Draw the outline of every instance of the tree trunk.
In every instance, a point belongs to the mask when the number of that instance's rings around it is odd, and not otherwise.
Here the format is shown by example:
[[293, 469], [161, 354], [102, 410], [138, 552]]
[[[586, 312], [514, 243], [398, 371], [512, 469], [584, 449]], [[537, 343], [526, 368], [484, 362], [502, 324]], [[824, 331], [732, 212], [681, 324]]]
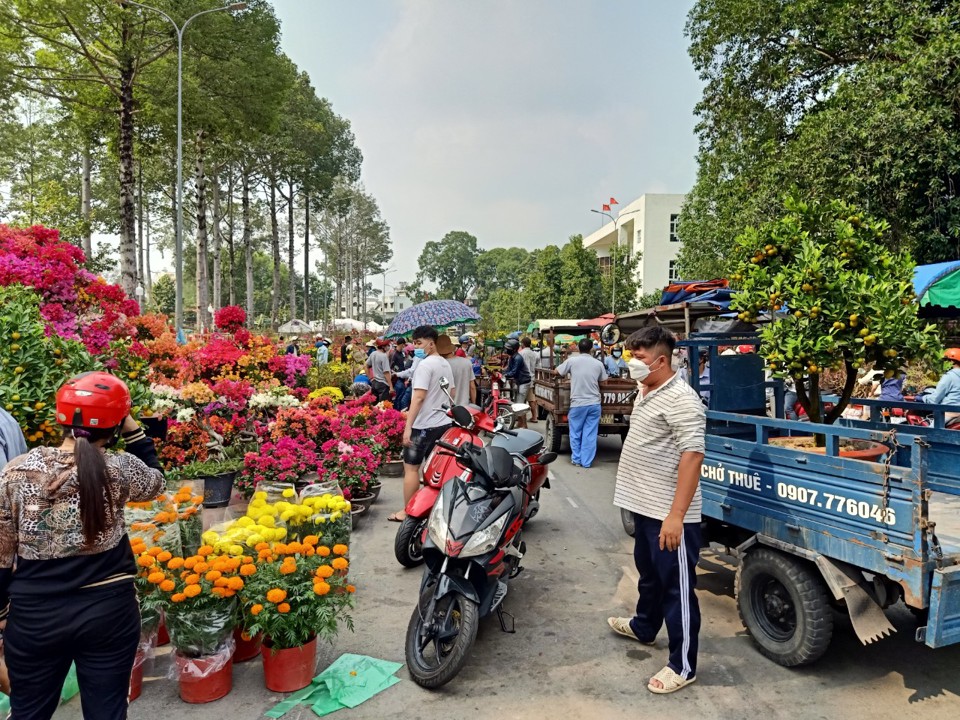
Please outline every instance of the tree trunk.
[[88, 261], [92, 259], [93, 254], [92, 243], [91, 168], [92, 164], [91, 157], [91, 151], [89, 145], [85, 145], [82, 154], [81, 162], [82, 168], [81, 197], [82, 232], [82, 249]]
[[[134, 174], [134, 94], [133, 89], [135, 76], [133, 58], [128, 49], [133, 34], [127, 14], [123, 12], [121, 22], [120, 96], [119, 129], [120, 193], [120, 284], [129, 297], [134, 297], [136, 284], [136, 251], [134, 193], [135, 189]], [[181, 263], [182, 258], [176, 260]]]
[[145, 298], [148, 302], [152, 302], [153, 297], [152, 290], [152, 279], [150, 249], [150, 221], [149, 206], [148, 202], [144, 202], [145, 222], [145, 236], [144, 259], [144, 280]]
[[144, 209], [142, 164], [137, 162], [137, 286], [141, 288], [144, 284], [144, 265], [143, 261], [144, 249]]
[[273, 266], [271, 316], [271, 327], [275, 332], [278, 326], [278, 321], [280, 297], [280, 286], [281, 285], [279, 231], [277, 213], [277, 183], [275, 177], [269, 177], [270, 190], [269, 209], [270, 213], [271, 235]]
[[236, 305], [235, 271], [234, 210], [234, 176], [231, 170], [228, 179], [228, 225], [229, 229], [228, 240], [228, 255], [229, 263], [228, 272], [229, 294], [229, 305]]
[[206, 192], [204, 131], [201, 129], [196, 132], [196, 151], [197, 155], [195, 180], [197, 197], [196, 204], [197, 233], [196, 240], [197, 321], [198, 329], [202, 332], [209, 329], [211, 324], [208, 311], [209, 301], [209, 272], [207, 262], [208, 253], [207, 242]]
[[252, 232], [250, 210], [250, 173], [248, 167], [244, 166], [242, 172], [242, 208], [243, 230], [243, 240], [245, 256], [246, 286], [246, 299], [248, 327], [252, 328], [254, 321], [254, 286]]
[[304, 193], [305, 226], [304, 251], [304, 286], [303, 291], [304, 321], [309, 323], [311, 318], [310, 307], [309, 281], [310, 275], [309, 254], [310, 232], [310, 200], [309, 193]]
[[288, 203], [288, 257], [289, 287], [290, 315], [291, 319], [297, 317], [296, 282], [295, 273], [295, 248], [294, 205], [295, 189], [292, 181], [288, 181], [289, 196]]
[[222, 272], [221, 261], [222, 240], [221, 223], [221, 210], [219, 176], [220, 165], [216, 165], [213, 172], [212, 203], [213, 236], [214, 240], [212, 274], [212, 307], [217, 311], [221, 305], [221, 276]]

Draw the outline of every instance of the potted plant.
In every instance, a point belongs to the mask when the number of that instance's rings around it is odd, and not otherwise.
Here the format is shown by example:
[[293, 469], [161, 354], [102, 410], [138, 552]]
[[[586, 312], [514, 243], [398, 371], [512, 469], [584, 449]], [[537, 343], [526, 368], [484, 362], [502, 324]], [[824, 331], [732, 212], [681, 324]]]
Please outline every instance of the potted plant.
[[[135, 583], [141, 619], [141, 635], [131, 675], [129, 694], [129, 701], [135, 700], [141, 694], [145, 662], [156, 645], [162, 620], [163, 596], [157, 584], [149, 580], [150, 568], [139, 565]], [[147, 552], [148, 548], [142, 539], [136, 538], [131, 541], [131, 549], [135, 556], [139, 557]], [[167, 559], [171, 558], [172, 554], [163, 550], [158, 556]]]
[[346, 499], [350, 501], [353, 508], [369, 506], [376, 497], [369, 491], [369, 485], [376, 475], [378, 463], [370, 448], [362, 444], [354, 444], [334, 439], [322, 444], [318, 465], [318, 471], [323, 478], [336, 481], [342, 489]]
[[138, 566], [147, 570], [147, 581], [156, 584], [163, 595], [164, 609], [174, 651], [173, 661], [179, 679], [181, 699], [189, 703], [205, 703], [224, 697], [232, 687], [232, 658], [234, 651], [233, 631], [238, 619], [238, 594], [245, 587], [245, 580], [256, 573], [252, 556], [215, 555], [212, 547], [203, 545], [196, 554], [188, 557], [168, 556], [157, 548], [151, 548], [137, 557]]
[[179, 473], [180, 478], [184, 480], [202, 480], [204, 488], [203, 493], [203, 506], [209, 508], [223, 507], [229, 504], [236, 475], [243, 469], [244, 463], [242, 457], [217, 459], [191, 463], [182, 468]]
[[[935, 328], [918, 318], [912, 280], [913, 261], [905, 251], [895, 251], [888, 222], [871, 218], [844, 202], [805, 202], [792, 196], [786, 200], [786, 215], [757, 229], [749, 229], [736, 240], [736, 271], [730, 276], [738, 290], [731, 304], [742, 321], [756, 323], [765, 313], [771, 320], [762, 327], [760, 351], [775, 377], [793, 377], [799, 402], [813, 423], [833, 424], [847, 407], [855, 387], [858, 370], [868, 364], [891, 378], [912, 360], [936, 357], [939, 344]], [[844, 380], [838, 401], [830, 408], [821, 400], [821, 380], [825, 372], [843, 373]], [[815, 444], [823, 447], [823, 435], [818, 435]]]
[[247, 632], [253, 635], [260, 633], [264, 637], [262, 654], [266, 687], [276, 692], [290, 692], [308, 686], [315, 673], [318, 638], [333, 641], [342, 620], [352, 629], [352, 621], [345, 612], [353, 603], [350, 593], [355, 589], [346, 582], [348, 545], [327, 546], [318, 544], [318, 536], [306, 536], [302, 542], [260, 544], [258, 552], [257, 573], [250, 578], [244, 593], [244, 613]]
[[316, 444], [311, 440], [299, 435], [299, 437], [281, 437], [275, 442], [265, 441], [258, 452], [249, 452], [244, 456], [243, 471], [237, 483], [242, 494], [248, 498], [252, 497], [257, 485], [269, 483], [295, 483], [305, 474], [317, 469]]

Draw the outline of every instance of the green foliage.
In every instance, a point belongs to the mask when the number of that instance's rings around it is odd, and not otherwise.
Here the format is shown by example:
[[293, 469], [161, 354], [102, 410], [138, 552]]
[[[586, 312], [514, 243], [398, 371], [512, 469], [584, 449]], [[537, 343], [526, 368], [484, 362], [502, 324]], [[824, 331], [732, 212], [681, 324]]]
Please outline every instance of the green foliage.
[[733, 239], [746, 229], [777, 218], [784, 189], [795, 188], [802, 196], [822, 200], [838, 198], [863, 208], [891, 225], [883, 240], [892, 248], [907, 248], [920, 263], [960, 257], [960, 198], [954, 189], [960, 184], [960, 117], [954, 99], [960, 64], [960, 3], [876, 0], [825, 3], [815, 0], [761, 3], [750, 0], [699, 0], [689, 15], [690, 54], [706, 88], [697, 109], [700, 144], [698, 178], [683, 208], [679, 230], [684, 242], [679, 261], [685, 275], [705, 278], [723, 276], [731, 269]]
[[38, 296], [31, 290], [18, 285], [0, 287], [0, 407], [4, 407], [17, 421], [23, 430], [30, 444], [48, 444], [58, 439], [60, 432], [55, 416], [56, 392], [67, 379], [82, 372], [103, 369], [80, 342], [64, 340], [57, 335], [46, 335], [46, 325], [40, 314]]
[[[771, 313], [778, 319], [763, 326], [761, 350], [775, 376], [795, 377], [799, 398], [812, 421], [832, 423], [840, 416], [853, 392], [857, 369], [869, 363], [892, 378], [910, 361], [935, 358], [939, 349], [936, 328], [918, 319], [912, 281], [913, 262], [907, 252], [889, 250], [891, 228], [886, 221], [870, 217], [844, 202], [817, 203], [788, 198], [785, 202], [787, 213], [779, 220], [746, 231], [737, 238], [732, 260], [738, 265], [731, 278], [739, 290], [731, 304], [744, 322], [756, 322], [762, 313]], [[819, 378], [826, 370], [843, 371], [847, 374], [840, 403], [824, 417], [820, 404]]]
[[530, 268], [530, 253], [523, 248], [512, 247], [510, 248], [494, 248], [480, 253], [476, 261], [477, 273], [477, 297], [480, 304], [487, 300], [491, 293], [498, 289], [518, 291], [522, 290]]
[[244, 463], [243, 457], [218, 460], [210, 460], [202, 462], [193, 462], [188, 464], [177, 470], [177, 477], [182, 480], [198, 479], [208, 477], [213, 477], [228, 473], [238, 472], [243, 469]]
[[153, 309], [157, 312], [169, 315], [173, 315], [175, 308], [175, 301], [176, 295], [174, 278], [169, 275], [163, 275], [153, 283], [152, 294], [152, 299]]
[[518, 290], [512, 289], [498, 289], [490, 293], [489, 297], [480, 307], [480, 313], [482, 320], [480, 328], [487, 337], [498, 337], [519, 330], [525, 330], [533, 318], [533, 307], [529, 304], [527, 296]]
[[344, 394], [348, 392], [354, 377], [350, 365], [337, 362], [329, 362], [321, 366], [314, 366], [308, 371], [307, 386], [312, 390], [324, 388], [338, 388]]
[[560, 252], [562, 267], [562, 284], [563, 290], [560, 300], [558, 317], [571, 318], [587, 318], [594, 317], [604, 312], [608, 301], [604, 300], [602, 279], [596, 253], [583, 247], [582, 236], [577, 235], [572, 237]]
[[639, 310], [652, 308], [660, 305], [662, 296], [662, 290], [656, 290], [649, 293], [646, 293], [637, 298], [634, 309]]
[[437, 289], [434, 297], [441, 299], [451, 299], [465, 302], [477, 285], [478, 270], [477, 263], [480, 252], [477, 245], [477, 238], [465, 231], [451, 231], [446, 234], [441, 241], [428, 241], [418, 259], [419, 270], [416, 283], [421, 286], [425, 280], [437, 284]]
[[612, 270], [602, 277], [602, 296], [605, 302], [610, 302], [612, 307], [614, 300], [613, 292], [614, 278], [616, 279], [615, 312], [620, 313], [630, 312], [641, 308], [638, 304], [641, 281], [637, 273], [641, 258], [641, 254], [628, 255], [625, 250], [621, 248], [612, 261]]
[[524, 292], [525, 298], [529, 306], [536, 309], [537, 318], [560, 318], [560, 307], [564, 292], [564, 267], [560, 248], [554, 245], [549, 245], [536, 253], [536, 260], [528, 276]]

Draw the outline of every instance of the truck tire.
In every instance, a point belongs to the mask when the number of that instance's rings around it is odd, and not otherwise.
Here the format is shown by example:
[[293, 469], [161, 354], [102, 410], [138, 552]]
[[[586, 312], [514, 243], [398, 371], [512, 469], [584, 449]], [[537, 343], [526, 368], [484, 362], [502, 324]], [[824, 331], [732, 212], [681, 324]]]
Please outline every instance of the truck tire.
[[812, 663], [821, 657], [830, 645], [833, 629], [833, 616], [826, 587], [821, 577], [806, 562], [767, 548], [761, 548], [748, 553], [737, 567], [735, 588], [738, 610], [742, 621], [761, 654], [783, 666], [790, 667]]
[[549, 413], [546, 420], [545, 437], [547, 449], [553, 452], [559, 453], [561, 449], [562, 439], [562, 435], [557, 426], [556, 417], [553, 413]]

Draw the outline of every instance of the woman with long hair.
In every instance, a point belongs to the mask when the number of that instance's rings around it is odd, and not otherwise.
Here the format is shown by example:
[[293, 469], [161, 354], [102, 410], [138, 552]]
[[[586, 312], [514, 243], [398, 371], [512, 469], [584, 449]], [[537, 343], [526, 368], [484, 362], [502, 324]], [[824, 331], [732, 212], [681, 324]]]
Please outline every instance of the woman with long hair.
[[[61, 688], [73, 661], [76, 665], [84, 719], [121, 720], [127, 717], [127, 694], [140, 631], [140, 618], [134, 583], [137, 570], [124, 525], [123, 507], [129, 501], [150, 501], [163, 491], [164, 479], [153, 443], [130, 415], [131, 397], [126, 384], [106, 372], [89, 372], [70, 379], [57, 393], [56, 416], [65, 433], [60, 447], [38, 447], [10, 462], [0, 474], [0, 623], [11, 684], [11, 715], [18, 720], [46, 720], [52, 717], [59, 702]], [[126, 452], [104, 453], [122, 437]]]

